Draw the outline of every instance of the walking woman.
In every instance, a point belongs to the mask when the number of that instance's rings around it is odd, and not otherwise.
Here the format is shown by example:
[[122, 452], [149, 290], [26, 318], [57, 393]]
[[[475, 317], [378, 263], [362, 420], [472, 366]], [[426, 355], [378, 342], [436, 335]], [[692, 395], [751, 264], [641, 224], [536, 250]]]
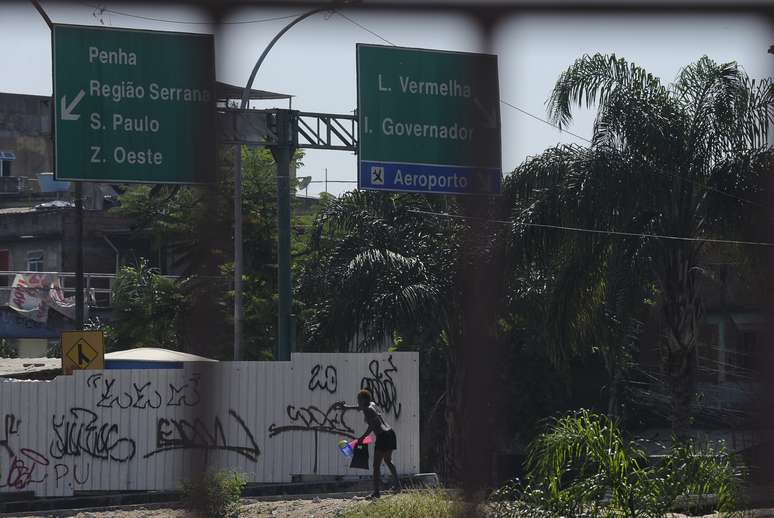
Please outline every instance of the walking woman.
[[380, 494], [380, 488], [381, 478], [380, 471], [382, 460], [387, 465], [393, 477], [395, 491], [399, 491], [400, 487], [397, 472], [392, 460], [392, 452], [397, 449], [397, 439], [394, 431], [386, 422], [378, 406], [373, 402], [371, 394], [368, 390], [364, 389], [358, 392], [356, 406], [339, 403], [339, 407], [346, 410], [357, 410], [362, 411], [368, 428], [358, 440], [356, 444], [361, 444], [368, 435], [373, 432], [376, 436], [373, 465], [373, 481], [374, 489], [372, 495], [368, 498], [378, 498]]

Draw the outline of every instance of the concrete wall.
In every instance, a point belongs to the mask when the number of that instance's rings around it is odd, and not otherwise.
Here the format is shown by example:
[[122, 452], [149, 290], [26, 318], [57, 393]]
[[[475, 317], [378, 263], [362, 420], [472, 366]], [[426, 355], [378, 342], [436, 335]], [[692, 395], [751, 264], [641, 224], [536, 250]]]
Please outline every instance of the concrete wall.
[[34, 251], [42, 251], [44, 256], [44, 264], [43, 271], [61, 271], [61, 261], [60, 242], [55, 240], [30, 240], [26, 241], [20, 241], [11, 245], [4, 244], [0, 241], [0, 249], [5, 248], [10, 248], [11, 264], [12, 270], [27, 270], [27, 253]]
[[[61, 239], [63, 222], [62, 218], [63, 212], [58, 210], [40, 211], [25, 209], [20, 209], [19, 213], [0, 213], [0, 249], [8, 249], [10, 253], [10, 270], [27, 270], [27, 252], [41, 249], [44, 253], [44, 271], [60, 271], [62, 267]], [[26, 238], [21, 236], [33, 236]]]
[[38, 173], [53, 171], [53, 143], [51, 137], [51, 98], [42, 96], [0, 93], [0, 150], [11, 151], [16, 154], [16, 159], [12, 164], [12, 176], [35, 177]]
[[384, 411], [385, 419], [394, 426], [399, 442], [393, 459], [400, 474], [412, 474], [419, 470], [418, 353], [378, 354], [293, 354], [290, 362], [232, 362], [189, 366], [181, 370], [129, 370], [77, 371], [71, 376], [61, 376], [52, 381], [0, 381], [0, 492], [34, 491], [38, 495], [69, 495], [76, 491], [109, 490], [168, 490], [180, 488], [180, 482], [206, 469], [231, 469], [244, 473], [252, 482], [289, 482], [294, 474], [363, 475], [369, 471], [349, 469], [349, 461], [337, 449], [339, 439], [357, 437], [367, 429], [360, 412], [333, 409], [334, 402], [345, 400], [352, 405], [360, 387], [370, 387]]

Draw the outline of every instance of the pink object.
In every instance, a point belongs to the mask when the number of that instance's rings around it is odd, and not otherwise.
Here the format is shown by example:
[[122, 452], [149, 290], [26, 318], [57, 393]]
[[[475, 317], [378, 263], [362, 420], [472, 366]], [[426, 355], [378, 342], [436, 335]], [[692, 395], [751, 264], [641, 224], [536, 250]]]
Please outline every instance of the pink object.
[[[374, 436], [373, 434], [369, 434], [363, 441], [362, 443], [367, 445], [368, 444], [372, 443], [374, 440]], [[357, 440], [352, 440], [349, 444], [353, 449], [355, 448], [357, 444]]]

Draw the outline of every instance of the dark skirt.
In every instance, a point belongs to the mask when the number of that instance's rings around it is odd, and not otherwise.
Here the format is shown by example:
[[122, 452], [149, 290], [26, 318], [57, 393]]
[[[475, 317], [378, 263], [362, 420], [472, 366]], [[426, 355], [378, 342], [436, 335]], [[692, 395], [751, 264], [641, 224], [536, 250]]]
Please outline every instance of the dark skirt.
[[395, 432], [392, 429], [381, 433], [382, 434], [377, 435], [374, 449], [377, 451], [388, 451], [397, 449], [397, 441]]

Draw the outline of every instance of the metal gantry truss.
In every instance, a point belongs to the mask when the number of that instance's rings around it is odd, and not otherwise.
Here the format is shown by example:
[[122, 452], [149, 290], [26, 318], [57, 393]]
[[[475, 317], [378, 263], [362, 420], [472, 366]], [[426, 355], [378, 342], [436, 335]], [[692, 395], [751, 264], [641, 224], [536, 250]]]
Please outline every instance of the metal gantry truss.
[[[228, 108], [218, 108], [217, 124], [220, 144], [240, 146], [264, 146], [270, 149], [277, 165], [278, 277], [278, 345], [275, 358], [282, 360], [290, 360], [290, 355], [294, 348], [294, 317], [292, 313], [291, 249], [291, 208], [290, 204], [291, 176], [294, 172], [291, 164], [295, 151], [299, 148], [333, 150], [357, 152], [356, 115], [331, 114], [282, 109], [256, 110]], [[235, 334], [234, 359], [240, 359], [242, 310], [241, 295], [242, 291], [241, 176], [241, 153], [237, 152], [235, 160], [234, 201], [235, 243], [234, 280], [235, 292]]]
[[355, 115], [335, 114], [308, 112], [297, 112], [295, 116], [296, 135], [298, 139], [297, 146], [301, 148], [337, 150], [357, 152], [357, 119]]
[[[257, 110], [245, 110], [225, 108], [218, 111], [221, 143], [255, 145], [271, 147], [289, 145], [294, 148], [319, 149], [357, 152], [357, 115], [308, 112], [279, 109]], [[290, 142], [282, 142], [282, 132], [279, 126], [281, 120], [287, 120], [290, 127], [286, 134], [290, 138]], [[287, 118], [280, 116], [286, 114]]]

